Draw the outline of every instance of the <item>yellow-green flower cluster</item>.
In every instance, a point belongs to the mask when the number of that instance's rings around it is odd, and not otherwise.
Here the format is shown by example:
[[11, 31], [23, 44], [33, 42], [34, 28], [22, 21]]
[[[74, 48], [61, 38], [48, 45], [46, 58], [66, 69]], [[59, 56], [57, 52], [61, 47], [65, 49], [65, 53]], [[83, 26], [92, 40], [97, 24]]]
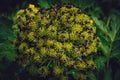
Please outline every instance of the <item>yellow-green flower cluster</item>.
[[[86, 76], [81, 73], [84, 72], [88, 69], [92, 69], [95, 67], [95, 63], [93, 59], [88, 56], [94, 55], [94, 53], [97, 53], [97, 48], [99, 43], [99, 39], [96, 35], [96, 28], [93, 22], [94, 21], [89, 18], [89, 16], [83, 13], [82, 13], [80, 9], [71, 5], [65, 5], [61, 7], [59, 6], [53, 6], [53, 7], [49, 9], [45, 9], [41, 10], [41, 9], [34, 6], [35, 5], [30, 4], [28, 8], [23, 10], [19, 10], [16, 15], [14, 19], [14, 25], [13, 27], [17, 33], [16, 43], [17, 51], [18, 54], [17, 59], [18, 63], [19, 63], [25, 67], [29, 68], [31, 74], [35, 69], [34, 73], [38, 74], [43, 77], [47, 77], [47, 76], [51, 75], [54, 77], [60, 78], [60, 76], [64, 76], [60, 79], [65, 80], [69, 79], [69, 76], [66, 71], [72, 69], [78, 72], [80, 80], [86, 79]], [[33, 65], [30, 67], [28, 66]]]

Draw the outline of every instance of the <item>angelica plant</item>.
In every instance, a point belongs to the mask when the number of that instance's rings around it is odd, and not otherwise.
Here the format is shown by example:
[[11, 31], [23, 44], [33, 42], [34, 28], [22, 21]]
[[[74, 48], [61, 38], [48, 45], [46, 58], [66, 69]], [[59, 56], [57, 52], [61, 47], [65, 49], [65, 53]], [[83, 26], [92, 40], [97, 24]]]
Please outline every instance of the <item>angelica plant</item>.
[[[30, 4], [28, 8], [27, 9], [19, 10], [16, 15], [14, 19], [14, 25], [15, 31], [17, 31], [16, 43], [15, 44], [17, 48], [17, 62], [24, 67], [31, 73], [35, 73], [39, 75], [40, 77], [56, 79], [66, 80], [72, 77], [74, 79], [86, 80], [87, 79], [86, 72], [87, 70], [91, 70], [95, 69], [95, 63], [94, 59], [89, 56], [93, 56], [97, 54], [97, 48], [99, 44], [99, 39], [96, 34], [96, 28], [94, 24], [94, 21], [87, 15], [83, 13], [82, 13], [80, 9], [71, 5], [55, 6], [54, 6], [49, 9], [42, 9], [38, 8], [31, 4]], [[67, 72], [72, 71], [71, 74]], [[38, 69], [35, 72], [34, 69]]]

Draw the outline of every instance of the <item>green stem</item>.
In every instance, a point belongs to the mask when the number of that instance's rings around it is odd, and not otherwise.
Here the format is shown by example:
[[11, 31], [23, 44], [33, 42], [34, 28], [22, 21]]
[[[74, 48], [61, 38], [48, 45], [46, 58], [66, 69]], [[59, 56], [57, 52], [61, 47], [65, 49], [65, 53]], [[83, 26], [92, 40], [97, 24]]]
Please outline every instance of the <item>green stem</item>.
[[109, 63], [110, 57], [112, 50], [112, 42], [110, 43], [109, 52], [107, 58], [107, 67], [109, 67]]
[[51, 64], [52, 60], [50, 60], [47, 66], [47, 67]]
[[106, 25], [107, 26], [109, 26], [111, 18], [109, 15]]
[[48, 59], [44, 60], [41, 64], [42, 66], [47, 60]]

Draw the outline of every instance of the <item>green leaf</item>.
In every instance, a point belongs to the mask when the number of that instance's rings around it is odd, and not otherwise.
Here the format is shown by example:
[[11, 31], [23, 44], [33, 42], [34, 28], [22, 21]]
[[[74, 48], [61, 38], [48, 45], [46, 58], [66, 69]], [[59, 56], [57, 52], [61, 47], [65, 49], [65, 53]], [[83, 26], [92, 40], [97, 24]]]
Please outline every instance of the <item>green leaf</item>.
[[[1, 43], [0, 48], [0, 52], [1, 50], [0, 55], [4, 57], [10, 61], [15, 61], [16, 54], [15, 53], [15, 49], [13, 45], [7, 42], [5, 43]], [[2, 57], [1, 56], [1, 58], [2, 58]]]
[[106, 30], [105, 25], [103, 21], [99, 20], [98, 19], [98, 18], [92, 15], [91, 18], [92, 16], [92, 18], [95, 22], [98, 27], [103, 33], [107, 34], [107, 28]]
[[110, 57], [113, 58], [114, 57], [120, 59], [120, 49], [117, 49], [112, 52]]
[[105, 40], [103, 36], [98, 37], [100, 38], [100, 43], [101, 41], [100, 46], [101, 50], [102, 48], [103, 53], [106, 57], [110, 55], [110, 50], [108, 41]]
[[100, 31], [97, 31], [100, 33], [98, 33], [100, 40], [101, 44], [100, 42], [100, 47], [102, 50], [105, 56], [109, 58], [110, 54], [110, 47], [109, 46], [111, 45], [111, 41], [109, 36], [110, 34], [109, 35], [109, 30], [107, 26], [105, 25], [103, 21], [99, 20], [98, 19], [97, 17], [93, 16], [92, 17], [95, 22], [97, 26]]
[[120, 30], [119, 30], [116, 35], [115, 40], [116, 41], [120, 40]]
[[71, 71], [67, 71], [66, 74], [70, 74], [75, 75], [76, 71], [74, 70], [69, 70]]
[[89, 80], [97, 80], [97, 79], [94, 73], [93, 72], [89, 72], [87, 73]]
[[100, 56], [96, 58], [96, 62], [95, 60], [97, 70], [99, 71], [105, 68], [105, 66], [106, 58], [101, 56]]
[[[94, 1], [90, 0], [89, 1], [86, 1], [86, 0], [74, 0], [70, 2], [73, 2], [75, 5], [79, 6], [82, 10], [85, 10], [85, 9], [89, 8], [94, 5]], [[89, 2], [90, 1], [90, 2]]]
[[48, 3], [48, 0], [38, 0], [38, 5], [42, 8], [50, 8], [51, 4], [52, 5], [49, 1]]
[[0, 59], [4, 58], [3, 57], [8, 60], [11, 61], [15, 61], [15, 55], [16, 57], [15, 51], [15, 47], [13, 45], [13, 40], [15, 39], [15, 35], [13, 35], [12, 25], [12, 21], [6, 17], [2, 16], [4, 17], [0, 17], [0, 27], [1, 25], [0, 30], [1, 30], [0, 33], [0, 57], [1, 55]]
[[112, 42], [114, 42], [116, 37], [117, 36], [119, 36], [120, 38], [120, 35], [117, 35], [117, 33], [118, 33], [120, 29], [119, 22], [120, 24], [120, 20], [115, 14], [111, 14], [110, 17], [110, 22], [109, 20], [110, 23], [108, 32], [108, 36], [109, 36]]
[[12, 53], [7, 51], [2, 54], [5, 54], [7, 60], [8, 58], [8, 61], [15, 61], [15, 57], [16, 57], [15, 53]]

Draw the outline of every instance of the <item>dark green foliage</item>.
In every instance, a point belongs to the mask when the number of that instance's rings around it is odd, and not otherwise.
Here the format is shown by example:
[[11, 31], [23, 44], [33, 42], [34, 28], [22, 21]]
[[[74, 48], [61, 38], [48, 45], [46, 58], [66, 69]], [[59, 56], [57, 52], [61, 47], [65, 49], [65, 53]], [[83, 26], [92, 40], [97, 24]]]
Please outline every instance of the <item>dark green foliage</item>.
[[[13, 73], [16, 69], [15, 70], [16, 66], [14, 66], [12, 62], [15, 61], [15, 55], [16, 57], [15, 51], [14, 44], [13, 46], [13, 41], [15, 37], [15, 36], [11, 27], [12, 25], [12, 21], [11, 21], [8, 19], [4, 17], [1, 17], [0, 20], [0, 80], [7, 80], [9, 77], [11, 80], [15, 78], [11, 75], [13, 75], [12, 71]], [[13, 66], [15, 67], [12, 67]]]
[[12, 26], [12, 22], [9, 20], [3, 17], [1, 17], [0, 20], [0, 31], [1, 29], [0, 34], [0, 38], [1, 36], [0, 41], [0, 53], [1, 57], [0, 55], [1, 58], [0, 59], [2, 59], [4, 57], [10, 61], [15, 61], [15, 49], [13, 43], [13, 39], [14, 41], [15, 36], [11, 27]]

